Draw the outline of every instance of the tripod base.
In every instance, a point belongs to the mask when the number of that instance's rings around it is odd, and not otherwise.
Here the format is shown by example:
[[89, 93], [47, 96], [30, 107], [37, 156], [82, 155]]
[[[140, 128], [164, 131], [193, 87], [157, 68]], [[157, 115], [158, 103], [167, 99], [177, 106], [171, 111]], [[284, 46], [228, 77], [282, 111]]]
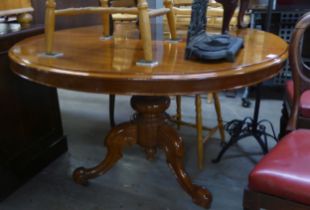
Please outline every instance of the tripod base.
[[131, 100], [131, 104], [136, 113], [133, 121], [120, 124], [112, 128], [105, 139], [105, 145], [107, 149], [106, 157], [97, 165], [91, 168], [87, 168], [81, 167], [76, 169], [73, 174], [73, 178], [76, 183], [84, 185], [87, 185], [89, 180], [104, 174], [110, 170], [122, 157], [124, 149], [132, 145], [137, 144], [144, 148], [147, 159], [154, 159], [158, 148], [163, 149], [166, 155], [168, 164], [180, 185], [192, 198], [193, 202], [205, 208], [209, 208], [212, 200], [212, 195], [208, 190], [192, 183], [183, 166], [184, 148], [181, 137], [177, 133], [174, 128], [167, 123], [167, 117], [165, 111], [169, 107], [170, 101], [169, 97], [159, 97], [133, 96]]
[[[212, 160], [213, 163], [218, 163], [221, 159], [224, 154], [230, 147], [234, 145], [240, 140], [247, 137], [253, 136], [260, 146], [262, 150], [263, 154], [269, 153], [268, 152], [268, 136], [276, 141], [277, 141], [273, 126], [270, 121], [264, 120], [258, 121], [260, 122], [255, 122], [253, 119], [248, 117], [243, 120], [233, 120], [227, 123], [224, 127], [225, 129], [231, 136], [230, 140], [224, 145], [217, 157], [217, 158]], [[266, 132], [266, 128], [265, 123], [269, 124], [271, 128], [272, 132], [272, 134], [270, 134]]]

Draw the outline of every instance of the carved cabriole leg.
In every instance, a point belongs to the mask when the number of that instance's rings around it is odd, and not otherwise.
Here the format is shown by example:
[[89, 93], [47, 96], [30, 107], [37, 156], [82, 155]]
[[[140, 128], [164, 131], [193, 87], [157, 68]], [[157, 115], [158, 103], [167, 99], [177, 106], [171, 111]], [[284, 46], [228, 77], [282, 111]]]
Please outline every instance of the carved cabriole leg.
[[147, 62], [151, 62], [153, 61], [152, 48], [151, 29], [150, 24], [150, 18], [148, 14], [148, 2], [147, 4], [146, 0], [138, 0], [138, 7], [137, 5], [139, 12], [139, 25], [140, 33], [143, 45], [144, 55], [144, 61]]
[[208, 190], [196, 185], [194, 185], [184, 169], [183, 163], [184, 153], [184, 149], [181, 137], [177, 133], [173, 128], [165, 124], [163, 124], [159, 129], [161, 145], [163, 147], [167, 157], [167, 161], [170, 167], [174, 172], [176, 176], [178, 181], [182, 187], [192, 198], [193, 202], [205, 208], [209, 208], [212, 201], [212, 195]]
[[187, 175], [184, 169], [183, 164], [184, 150], [181, 138], [180, 138], [175, 130], [166, 123], [167, 121], [164, 112], [169, 107], [170, 101], [170, 97], [152, 97], [134, 96], [131, 100], [132, 107], [138, 112], [134, 121], [138, 124], [138, 144], [147, 149], [147, 155], [152, 155], [148, 152], [149, 148], [151, 151], [158, 146], [162, 147], [166, 154], [168, 163], [175, 173], [179, 182], [185, 191], [192, 197], [194, 202], [199, 205], [208, 208], [210, 205], [212, 197], [209, 191], [193, 184], [189, 177]]
[[126, 146], [129, 146], [135, 144], [137, 139], [137, 126], [133, 123], [124, 123], [115, 127], [110, 131], [105, 140], [105, 145], [107, 148], [107, 153], [105, 159], [95, 167], [86, 169], [82, 167], [75, 170], [73, 174], [73, 178], [76, 183], [86, 185], [88, 180], [96, 177], [105, 173], [112, 168], [115, 163], [122, 157], [122, 152]]
[[240, 28], [246, 28], [247, 26], [248, 25], [244, 23], [244, 19], [245, 13], [249, 6], [250, 0], [241, 0], [240, 3], [238, 18], [237, 26]]
[[54, 39], [55, 23], [55, 11], [56, 5], [55, 0], [47, 0], [46, 3], [45, 23], [45, 34], [46, 50], [46, 54], [51, 55], [53, 54], [53, 43]]
[[[103, 31], [103, 39], [109, 39], [111, 37], [110, 24], [110, 14], [108, 13], [103, 13], [102, 15]], [[109, 1], [107, 0], [100, 0], [101, 6], [105, 8], [109, 7]]]
[[221, 138], [221, 143], [224, 144], [225, 144], [225, 132], [223, 122], [221, 111], [221, 107], [219, 98], [217, 93], [215, 92], [211, 93], [213, 94], [214, 104], [217, 116], [218, 126], [219, 131]]
[[201, 106], [202, 108], [201, 101], [201, 97], [200, 95], [196, 95], [195, 98], [196, 117], [196, 121], [197, 139], [197, 143], [198, 161], [198, 166], [201, 170], [203, 167], [203, 158], [204, 154], [203, 144], [202, 127], [202, 111]]
[[177, 40], [176, 27], [176, 21], [173, 9], [172, 1], [170, 0], [164, 0], [164, 5], [165, 7], [170, 9], [170, 13], [169, 11], [166, 16], [167, 16], [167, 21], [168, 23], [171, 36], [172, 41], [173, 40]]
[[137, 143], [144, 148], [148, 159], [155, 159], [156, 148], [160, 145], [158, 145], [158, 129], [159, 125], [160, 125], [166, 121], [165, 110], [169, 107], [170, 101], [169, 97], [152, 97], [134, 96], [131, 100], [131, 104], [133, 109], [137, 111], [135, 122], [137, 123], [138, 129], [138, 136]]

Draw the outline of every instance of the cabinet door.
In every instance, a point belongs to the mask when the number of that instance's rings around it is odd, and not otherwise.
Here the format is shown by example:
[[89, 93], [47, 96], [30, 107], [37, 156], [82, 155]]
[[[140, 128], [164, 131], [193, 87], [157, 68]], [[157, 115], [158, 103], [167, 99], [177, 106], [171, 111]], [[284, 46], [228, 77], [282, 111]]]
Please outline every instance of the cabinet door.
[[7, 53], [8, 49], [14, 44], [19, 41], [30, 36], [43, 32], [43, 26], [35, 28], [23, 30], [18, 32], [8, 33], [0, 37], [0, 184], [1, 188], [0, 195], [0, 200], [4, 198], [37, 172], [61, 154], [67, 150], [66, 140], [63, 134], [59, 108], [57, 92], [55, 88], [46, 87], [23, 79], [13, 73], [10, 68], [10, 62]]

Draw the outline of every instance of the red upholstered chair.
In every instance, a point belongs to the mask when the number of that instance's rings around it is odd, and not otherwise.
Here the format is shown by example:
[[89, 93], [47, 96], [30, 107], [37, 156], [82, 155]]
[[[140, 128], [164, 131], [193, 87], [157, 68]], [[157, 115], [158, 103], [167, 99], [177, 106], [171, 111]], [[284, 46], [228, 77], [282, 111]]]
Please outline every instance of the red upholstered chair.
[[[309, 38], [305, 39], [306, 41], [302, 43], [304, 33], [306, 32], [305, 38], [310, 35], [309, 21], [309, 17], [304, 16], [303, 21], [296, 26], [296, 30], [292, 38], [290, 46], [290, 55], [289, 59], [292, 71], [293, 76], [293, 80], [287, 81], [285, 87], [285, 98], [283, 106], [282, 115], [280, 123], [280, 132], [279, 137], [283, 137], [287, 131], [292, 130], [291, 125], [288, 126], [288, 116], [291, 115], [294, 117], [290, 120], [297, 120], [297, 128], [310, 128], [310, 75], [310, 68], [303, 62], [302, 55], [301, 46], [305, 49], [309, 50]], [[308, 56], [309, 56], [310, 52], [306, 52], [302, 52]]]
[[255, 167], [250, 174], [248, 188], [244, 193], [243, 206], [245, 210], [258, 210], [262, 208], [269, 210], [310, 210], [310, 130], [296, 130], [284, 137]]
[[[257, 210], [261, 209], [274, 210], [310, 210], [310, 129], [300, 129], [291, 132], [280, 140], [280, 141], [256, 166], [249, 175], [248, 189], [246, 189], [244, 193], [243, 206], [245, 210]], [[309, 106], [305, 108], [305, 103], [309, 103], [309, 92], [305, 91], [309, 89], [310, 85], [310, 69], [302, 63], [300, 57], [301, 52], [300, 48], [304, 32], [310, 25], [310, 13], [307, 13], [297, 24], [291, 40], [289, 52], [290, 65], [292, 65], [295, 87], [292, 110], [288, 125], [288, 130], [295, 130], [299, 116], [309, 116]]]

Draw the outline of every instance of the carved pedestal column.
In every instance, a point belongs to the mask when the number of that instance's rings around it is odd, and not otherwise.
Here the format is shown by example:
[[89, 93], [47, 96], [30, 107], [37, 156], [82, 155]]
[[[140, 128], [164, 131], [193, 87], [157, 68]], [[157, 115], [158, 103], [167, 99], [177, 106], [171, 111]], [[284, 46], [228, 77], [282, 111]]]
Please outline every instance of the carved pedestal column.
[[183, 163], [184, 151], [182, 140], [175, 130], [167, 124], [166, 115], [165, 111], [169, 107], [170, 101], [169, 97], [159, 97], [133, 96], [131, 100], [131, 105], [136, 111], [133, 121], [121, 124], [110, 130], [105, 140], [105, 145], [107, 148], [107, 153], [105, 159], [95, 167], [87, 169], [82, 167], [75, 170], [73, 177], [75, 181], [80, 184], [86, 184], [88, 180], [103, 174], [113, 167], [113, 166], [122, 156], [122, 152], [125, 147], [136, 143], [144, 148], [148, 159], [154, 159], [157, 147], [163, 148], [166, 154], [168, 164], [176, 176], [178, 181], [182, 187], [192, 198], [195, 203], [206, 208], [210, 206], [212, 196], [208, 190], [196, 185], [194, 185], [184, 169]]

